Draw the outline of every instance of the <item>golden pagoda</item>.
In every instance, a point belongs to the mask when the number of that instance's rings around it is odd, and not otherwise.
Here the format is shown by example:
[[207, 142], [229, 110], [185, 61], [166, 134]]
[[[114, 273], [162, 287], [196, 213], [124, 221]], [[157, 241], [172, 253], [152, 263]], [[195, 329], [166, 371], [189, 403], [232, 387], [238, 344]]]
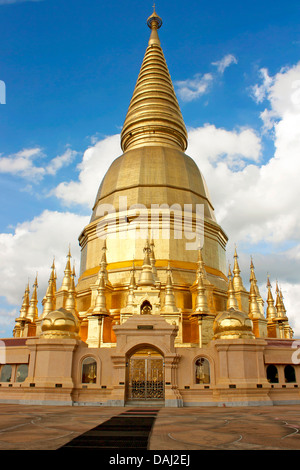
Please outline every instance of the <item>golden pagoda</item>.
[[[235, 404], [272, 404], [274, 400], [300, 400], [299, 392], [293, 385], [282, 388], [275, 393], [268, 374], [268, 363], [276, 366], [283, 382], [285, 364], [291, 365], [292, 333], [279, 287], [275, 306], [269, 281], [266, 314], [251, 258], [249, 292], [244, 286], [235, 248], [233, 272], [226, 273], [226, 252], [227, 236], [216, 220], [213, 207], [204, 178], [193, 159], [185, 153], [188, 143], [187, 133], [158, 35], [162, 20], [155, 10], [147, 21], [151, 34], [121, 133], [122, 155], [115, 159], [99, 186], [89, 223], [80, 233], [81, 264], [77, 286], [70, 248], [61, 286], [57, 288], [54, 261], [51, 268], [47, 291], [42, 302], [43, 312], [37, 311], [37, 278], [31, 300], [26, 287], [20, 314], [16, 319], [13, 339], [7, 339], [7, 356], [13, 371], [17, 369], [17, 359], [28, 365], [28, 374], [21, 389], [0, 387], [0, 399], [24, 399], [50, 403], [116, 405], [154, 401], [169, 406], [190, 406], [226, 403]], [[295, 364], [297, 379], [300, 372]]]

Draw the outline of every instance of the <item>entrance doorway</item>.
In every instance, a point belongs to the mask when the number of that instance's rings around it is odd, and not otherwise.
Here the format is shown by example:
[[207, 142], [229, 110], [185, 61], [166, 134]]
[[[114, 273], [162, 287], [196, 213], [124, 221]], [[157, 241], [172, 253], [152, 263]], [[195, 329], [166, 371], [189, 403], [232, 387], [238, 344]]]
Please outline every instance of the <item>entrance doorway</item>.
[[152, 348], [144, 348], [137, 351], [128, 358], [127, 365], [127, 400], [164, 400], [164, 362], [163, 357], [159, 352]]

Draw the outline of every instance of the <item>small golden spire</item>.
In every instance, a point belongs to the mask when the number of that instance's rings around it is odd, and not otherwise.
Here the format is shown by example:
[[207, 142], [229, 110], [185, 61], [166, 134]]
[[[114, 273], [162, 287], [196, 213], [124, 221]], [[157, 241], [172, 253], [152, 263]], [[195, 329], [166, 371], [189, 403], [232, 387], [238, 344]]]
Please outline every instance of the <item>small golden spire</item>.
[[197, 290], [197, 294], [195, 308], [195, 314], [209, 314], [210, 312], [207, 301], [204, 284], [203, 281], [203, 276], [201, 273], [198, 280]]
[[29, 320], [32, 322], [36, 322], [35, 321], [38, 317], [38, 308], [37, 306], [38, 302], [37, 293], [38, 283], [37, 279], [37, 275], [36, 273], [35, 283], [34, 281], [33, 287], [33, 291], [32, 296], [30, 301], [30, 305], [28, 309], [27, 318]]
[[255, 282], [253, 277], [251, 277], [250, 291], [249, 298], [249, 317], [252, 319], [258, 319], [262, 318], [260, 308], [257, 300], [257, 296], [255, 286]]
[[287, 320], [286, 314], [286, 310], [283, 302], [283, 298], [281, 289], [278, 287], [278, 283], [276, 281], [276, 301], [277, 317], [278, 319]]
[[133, 260], [132, 267], [129, 285], [128, 290], [127, 303], [127, 307], [129, 306], [133, 306], [134, 304], [134, 290], [136, 289], [137, 285], [136, 286], [135, 271], [135, 267], [134, 262]]
[[153, 274], [155, 281], [158, 281], [158, 278], [156, 266], [156, 262], [154, 250], [155, 246], [154, 241], [152, 238], [150, 245], [151, 249], [150, 257], [150, 261], [152, 268]]
[[146, 241], [144, 249], [143, 248], [144, 254], [144, 259], [143, 263], [142, 270], [139, 282], [139, 285], [144, 286], [153, 286], [155, 285], [155, 281], [152, 269], [152, 267], [150, 259], [151, 250], [149, 242], [149, 240], [147, 237]]
[[55, 258], [54, 256], [53, 261], [51, 268], [52, 272], [51, 271], [52, 281], [53, 281], [52, 284], [54, 294], [55, 296], [57, 288], [56, 285], [57, 277], [56, 273], [55, 262]]
[[101, 271], [100, 278], [99, 286], [98, 287], [98, 291], [93, 312], [93, 314], [98, 315], [107, 315], [108, 313], [106, 306], [105, 285], [106, 287], [105, 279], [105, 275], [104, 271]]
[[108, 281], [107, 262], [107, 255], [106, 257], [107, 248], [106, 239], [104, 239], [104, 243], [102, 249], [102, 254], [100, 262], [100, 267], [97, 278], [96, 285], [99, 285], [101, 273], [103, 273], [105, 281], [106, 284], [110, 284], [109, 279]]
[[227, 302], [227, 310], [229, 310], [231, 308], [238, 310], [238, 303], [236, 298], [235, 295], [234, 286], [233, 288], [232, 274], [230, 264], [229, 265], [228, 274], [228, 278], [229, 282], [227, 294], [228, 295]]
[[133, 260], [132, 267], [130, 281], [130, 285], [134, 290], [137, 286], [136, 284], [135, 273], [135, 265]]
[[198, 280], [200, 276], [201, 274], [204, 280], [206, 277], [205, 262], [204, 264], [202, 252], [202, 248], [199, 247], [198, 252], [197, 270], [196, 275], [196, 280]]
[[266, 313], [267, 319], [269, 323], [273, 323], [273, 322], [277, 315], [277, 313], [276, 309], [274, 305], [274, 301], [271, 289], [272, 287], [270, 282], [269, 275], [267, 277], [267, 286], [268, 292], [267, 301], [268, 307], [267, 305]]
[[233, 286], [235, 291], [238, 292], [238, 291], [245, 290], [242, 279], [240, 275], [240, 270], [238, 260], [238, 256], [237, 251], [235, 246], [234, 258], [233, 279]]
[[29, 295], [30, 291], [29, 286], [29, 280], [26, 286], [23, 298], [22, 305], [20, 311], [20, 317], [18, 318], [25, 319], [27, 316], [30, 302], [29, 299]]
[[70, 245], [67, 257], [67, 261], [66, 266], [64, 272], [64, 277], [62, 283], [61, 289], [59, 290], [64, 290], [69, 291], [71, 283], [71, 276], [72, 272], [71, 265], [71, 254]]
[[71, 275], [71, 279], [70, 286], [67, 299], [66, 298], [65, 309], [76, 315], [78, 314], [77, 307], [76, 297], [77, 297], [76, 293], [75, 284], [75, 279], [76, 275], [75, 270], [75, 262], [73, 265], [73, 269]]
[[177, 310], [172, 281], [172, 274], [171, 270], [170, 263], [168, 263], [167, 273], [167, 277], [165, 291], [165, 295], [164, 306], [163, 311], [173, 312], [177, 312], [179, 310]]
[[257, 301], [261, 314], [262, 317], [264, 317], [264, 302], [261, 295], [257, 284], [257, 280], [255, 274], [253, 260], [251, 255], [250, 271], [251, 269], [250, 278], [250, 282], [253, 282], [254, 287], [256, 295]]
[[56, 304], [56, 299], [54, 289], [54, 285], [55, 279], [53, 276], [53, 268], [52, 268], [48, 283], [46, 294], [43, 300], [43, 309], [42, 318], [52, 311], [55, 310]]

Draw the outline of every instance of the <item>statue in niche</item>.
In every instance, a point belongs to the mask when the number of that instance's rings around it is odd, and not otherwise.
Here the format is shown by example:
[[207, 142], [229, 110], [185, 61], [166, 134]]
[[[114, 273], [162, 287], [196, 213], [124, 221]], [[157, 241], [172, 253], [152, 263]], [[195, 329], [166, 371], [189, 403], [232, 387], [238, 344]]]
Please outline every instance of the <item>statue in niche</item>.
[[152, 307], [149, 301], [145, 300], [142, 304], [141, 306], [140, 313], [143, 315], [148, 315], [152, 313]]

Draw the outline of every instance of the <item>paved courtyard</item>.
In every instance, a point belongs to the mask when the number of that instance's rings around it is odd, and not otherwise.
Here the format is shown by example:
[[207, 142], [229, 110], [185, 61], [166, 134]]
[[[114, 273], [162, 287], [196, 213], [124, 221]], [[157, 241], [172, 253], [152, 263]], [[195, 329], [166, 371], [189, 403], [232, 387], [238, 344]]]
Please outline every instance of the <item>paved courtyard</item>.
[[[286, 406], [247, 407], [234, 407], [160, 408], [150, 436], [149, 450], [300, 450], [300, 405], [288, 405]], [[78, 436], [131, 408], [89, 407], [11, 405], [0, 404], [0, 450], [56, 450]]]

